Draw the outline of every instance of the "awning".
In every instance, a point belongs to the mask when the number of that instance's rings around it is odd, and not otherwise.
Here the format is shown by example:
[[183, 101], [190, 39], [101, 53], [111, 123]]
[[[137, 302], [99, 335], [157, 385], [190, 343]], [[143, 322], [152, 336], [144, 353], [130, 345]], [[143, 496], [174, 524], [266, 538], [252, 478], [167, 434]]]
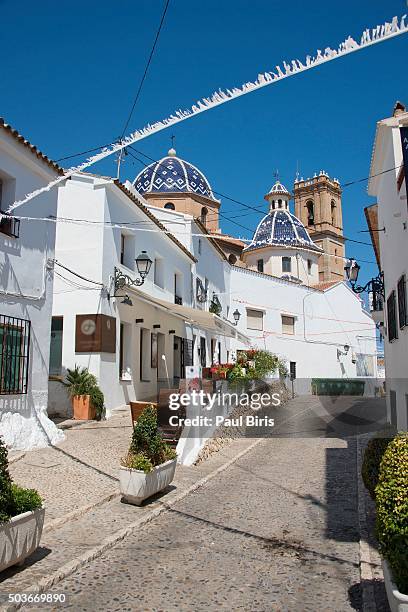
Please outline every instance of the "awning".
[[151, 296], [133, 287], [126, 287], [127, 291], [131, 290], [139, 299], [182, 319], [189, 324], [199, 327], [227, 337], [236, 339], [246, 345], [250, 345], [250, 340], [246, 335], [239, 332], [233, 324], [226, 320], [214, 314], [207, 311], [193, 308], [177, 304]]

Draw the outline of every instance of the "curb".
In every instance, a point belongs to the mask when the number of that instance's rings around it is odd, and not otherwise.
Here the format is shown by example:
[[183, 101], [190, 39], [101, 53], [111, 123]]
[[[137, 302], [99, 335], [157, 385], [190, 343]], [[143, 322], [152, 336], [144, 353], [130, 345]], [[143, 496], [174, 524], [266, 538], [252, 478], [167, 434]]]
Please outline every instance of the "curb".
[[83, 506], [45, 524], [44, 526], [43, 533], [48, 533], [62, 526], [67, 522], [81, 517], [91, 510], [105, 503], [110, 501], [116, 497], [120, 497], [120, 493], [116, 492], [112, 492], [106, 496], [90, 504]]
[[[163, 513], [169, 510], [177, 503], [185, 497], [203, 486], [217, 475], [225, 470], [263, 441], [263, 438], [259, 438], [247, 448], [243, 450], [229, 460], [201, 479], [194, 483], [174, 497], [171, 501], [162, 503], [162, 505], [156, 508], [137, 520], [108, 537], [98, 546], [92, 548], [85, 553], [64, 564], [54, 572], [40, 579], [37, 583], [33, 584], [23, 591], [34, 594], [46, 592], [53, 586], [62, 580], [66, 578], [88, 563], [101, 555], [116, 544], [130, 535], [138, 528], [142, 527]], [[0, 608], [1, 612], [14, 612], [24, 607], [24, 603], [20, 603]]]
[[357, 491], [358, 512], [360, 536], [359, 545], [359, 555], [360, 581], [362, 593], [362, 612], [377, 612], [377, 608], [375, 600], [373, 584], [374, 577], [371, 568], [370, 546], [368, 542], [368, 532], [366, 520], [366, 511], [364, 497], [365, 493], [361, 476], [362, 461], [360, 437], [356, 437], [356, 444]]

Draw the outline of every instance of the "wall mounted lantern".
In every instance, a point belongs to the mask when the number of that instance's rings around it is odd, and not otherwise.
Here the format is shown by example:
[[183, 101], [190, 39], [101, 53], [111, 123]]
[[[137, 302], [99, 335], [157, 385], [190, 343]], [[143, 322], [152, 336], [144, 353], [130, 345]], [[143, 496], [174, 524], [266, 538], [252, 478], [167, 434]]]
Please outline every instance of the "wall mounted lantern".
[[[133, 279], [128, 275], [124, 273], [119, 269], [115, 267], [114, 272], [114, 297], [117, 297], [116, 292], [126, 287], [137, 286], [143, 285], [145, 279], [149, 273], [152, 265], [152, 261], [147, 254], [146, 251], [142, 251], [135, 260], [137, 271], [140, 277]], [[121, 303], [126, 303], [130, 305], [129, 302], [124, 301]]]
[[365, 292], [372, 293], [373, 299], [373, 310], [382, 310], [383, 302], [385, 297], [384, 288], [384, 277], [382, 272], [376, 277], [367, 282], [365, 286], [357, 285], [360, 266], [354, 258], [350, 258], [344, 268], [347, 278], [351, 285], [353, 291], [358, 294]]
[[235, 309], [234, 313], [233, 311], [234, 324], [237, 325], [238, 325], [239, 319], [240, 321], [241, 314], [238, 309]]

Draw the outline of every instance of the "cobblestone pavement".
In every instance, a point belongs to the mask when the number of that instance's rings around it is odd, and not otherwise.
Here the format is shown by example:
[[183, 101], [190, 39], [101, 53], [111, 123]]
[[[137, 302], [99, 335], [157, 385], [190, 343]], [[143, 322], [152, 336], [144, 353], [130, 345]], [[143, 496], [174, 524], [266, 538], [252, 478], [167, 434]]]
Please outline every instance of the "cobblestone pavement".
[[[66, 593], [69, 601], [66, 607], [73, 610], [190, 611], [226, 610], [274, 612], [295, 611], [314, 612], [362, 609], [359, 566], [359, 521], [357, 505], [356, 440], [347, 437], [350, 419], [340, 416], [344, 413], [351, 414], [346, 405], [336, 404], [336, 423], [345, 422], [344, 430], [333, 426], [332, 409], [321, 405], [314, 397], [293, 401], [286, 412], [294, 416], [275, 438], [263, 440], [244, 456], [201, 488], [186, 497], [145, 527], [135, 532], [117, 545], [55, 586], [53, 592]], [[326, 431], [329, 423], [332, 437], [307, 437], [313, 430]], [[380, 404], [374, 404], [372, 410], [381, 410]], [[304, 419], [300, 415], [304, 406]]]

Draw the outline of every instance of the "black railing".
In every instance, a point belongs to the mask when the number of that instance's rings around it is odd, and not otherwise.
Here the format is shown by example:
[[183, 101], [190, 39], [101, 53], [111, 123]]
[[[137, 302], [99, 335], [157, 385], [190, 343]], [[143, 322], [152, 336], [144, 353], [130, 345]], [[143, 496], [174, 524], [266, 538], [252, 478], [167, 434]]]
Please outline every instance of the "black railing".
[[30, 321], [14, 317], [4, 315], [0, 315], [0, 395], [23, 394], [27, 394], [30, 340]]
[[174, 298], [175, 304], [182, 305], [183, 301], [181, 296], [175, 295]]
[[0, 232], [9, 236], [17, 238], [19, 237], [20, 224], [20, 220], [11, 215], [0, 210]]

